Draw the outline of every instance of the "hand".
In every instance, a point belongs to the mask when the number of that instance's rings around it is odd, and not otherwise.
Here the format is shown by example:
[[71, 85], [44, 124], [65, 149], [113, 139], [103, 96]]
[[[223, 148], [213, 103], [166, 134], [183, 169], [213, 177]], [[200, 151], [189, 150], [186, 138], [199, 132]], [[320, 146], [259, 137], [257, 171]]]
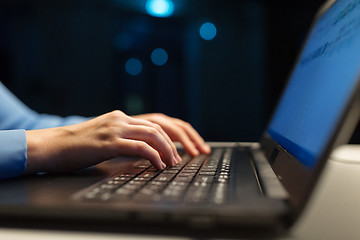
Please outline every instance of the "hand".
[[[149, 160], [157, 169], [164, 169], [166, 165], [171, 166], [175, 165], [181, 161], [174, 144], [168, 135], [159, 125], [154, 122], [148, 121], [140, 116], [136, 118], [128, 116], [120, 111], [115, 111], [79, 124], [62, 127], [38, 130], [26, 131], [28, 152], [27, 150], [28, 159], [25, 173], [32, 173], [41, 171], [52, 172], [65, 172], [83, 168], [94, 165], [103, 161], [120, 156], [138, 156]], [[169, 129], [169, 122], [165, 126]], [[177, 133], [174, 139], [178, 138]], [[175, 128], [170, 127], [171, 131]], [[193, 139], [192, 135], [189, 139]]]
[[203, 139], [197, 132], [190, 124], [179, 119], [170, 117], [163, 114], [157, 113], [151, 113], [149, 114], [145, 114], [134, 116], [136, 118], [140, 119], [144, 119], [157, 124], [160, 125], [173, 141], [177, 141], [181, 143], [186, 151], [193, 156], [199, 155], [199, 153], [208, 154], [212, 151]]
[[145, 120], [132, 118], [119, 111], [115, 111], [79, 124], [62, 127], [38, 130], [26, 131], [28, 152], [27, 150], [28, 159], [25, 173], [31, 173], [40, 171], [57, 172], [64, 172], [91, 166], [106, 160], [121, 156], [136, 156], [148, 159], [156, 168], [163, 169], [168, 165], [173, 166], [181, 161], [174, 144], [168, 136], [160, 126]]

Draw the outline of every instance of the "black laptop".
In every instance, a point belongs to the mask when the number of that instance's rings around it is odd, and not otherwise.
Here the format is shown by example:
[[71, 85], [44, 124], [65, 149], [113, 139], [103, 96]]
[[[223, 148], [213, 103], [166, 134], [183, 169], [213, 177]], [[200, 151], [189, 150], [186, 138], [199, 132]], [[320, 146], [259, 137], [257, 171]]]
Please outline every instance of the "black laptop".
[[346, 143], [358, 121], [360, 109], [359, 100], [360, 60], [360, 0], [340, 0], [332, 4], [325, 4], [319, 11], [307, 40], [290, 77], [288, 84], [269, 124], [260, 141], [256, 143], [211, 143], [213, 153], [192, 158], [185, 153], [181, 153], [183, 160], [179, 165], [159, 171], [144, 159], [124, 158], [113, 159], [90, 168], [64, 175], [41, 174], [1, 181], [0, 186], [0, 226], [51, 229], [58, 229], [148, 234], [160, 234], [203, 238], [218, 237], [264, 237], [269, 238], [285, 234], [301, 214], [332, 149], [340, 143]]

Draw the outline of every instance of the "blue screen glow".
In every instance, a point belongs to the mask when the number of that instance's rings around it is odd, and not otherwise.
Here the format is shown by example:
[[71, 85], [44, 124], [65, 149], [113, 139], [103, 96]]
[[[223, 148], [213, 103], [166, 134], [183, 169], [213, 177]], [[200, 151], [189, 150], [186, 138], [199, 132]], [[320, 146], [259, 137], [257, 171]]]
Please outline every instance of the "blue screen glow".
[[268, 129], [269, 135], [306, 166], [310, 168], [315, 166], [325, 147], [331, 137], [343, 111], [359, 78], [360, 72], [360, 0], [339, 0], [315, 24], [292, 75], [285, 91]]

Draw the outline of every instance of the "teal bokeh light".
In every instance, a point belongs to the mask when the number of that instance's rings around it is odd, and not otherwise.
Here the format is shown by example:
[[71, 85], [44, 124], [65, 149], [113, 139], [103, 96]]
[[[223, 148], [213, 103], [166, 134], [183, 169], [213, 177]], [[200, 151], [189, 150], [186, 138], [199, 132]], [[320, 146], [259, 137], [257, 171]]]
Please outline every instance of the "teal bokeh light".
[[214, 24], [210, 22], [207, 22], [203, 24], [202, 25], [200, 28], [200, 35], [203, 39], [208, 41], [214, 39], [217, 33], [217, 30]]
[[166, 51], [164, 49], [160, 48], [157, 48], [152, 51], [151, 58], [152, 61], [155, 65], [160, 66], [165, 65], [168, 60], [168, 55]]
[[168, 17], [172, 15], [174, 11], [175, 7], [173, 2], [170, 0], [147, 0], [145, 5], [146, 11], [147, 11], [149, 15], [156, 17]]

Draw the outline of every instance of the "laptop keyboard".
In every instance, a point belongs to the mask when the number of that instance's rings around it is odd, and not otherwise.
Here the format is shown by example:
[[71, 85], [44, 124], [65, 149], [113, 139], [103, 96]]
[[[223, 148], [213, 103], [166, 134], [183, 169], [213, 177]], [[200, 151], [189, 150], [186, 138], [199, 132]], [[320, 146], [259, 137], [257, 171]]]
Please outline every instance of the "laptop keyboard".
[[158, 170], [145, 160], [140, 160], [134, 164], [135, 173], [122, 173], [114, 176], [88, 190], [82, 197], [82, 200], [89, 201], [120, 202], [130, 201], [135, 202], [183, 203], [186, 204], [201, 204], [205, 203], [214, 204], [223, 204], [229, 201], [229, 186], [231, 175], [231, 160], [233, 148], [215, 148], [210, 155], [200, 155], [193, 158], [186, 154], [182, 154], [183, 161], [179, 164], [173, 167], [168, 167], [163, 170]]

